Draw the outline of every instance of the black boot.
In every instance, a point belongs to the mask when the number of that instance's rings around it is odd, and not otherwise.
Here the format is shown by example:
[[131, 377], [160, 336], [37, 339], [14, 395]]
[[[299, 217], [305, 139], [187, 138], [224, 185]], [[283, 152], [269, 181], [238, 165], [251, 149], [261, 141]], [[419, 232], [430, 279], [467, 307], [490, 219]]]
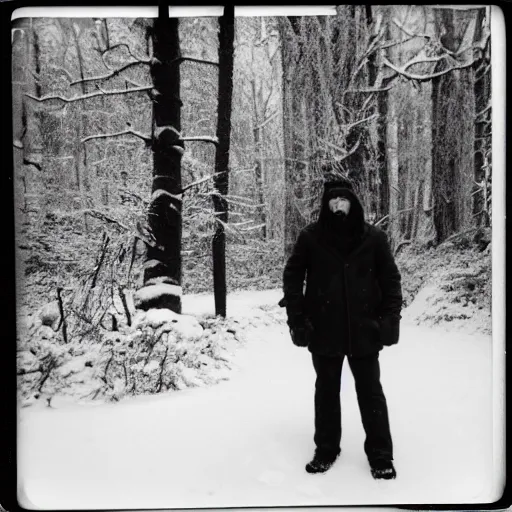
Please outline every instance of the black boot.
[[391, 460], [377, 460], [370, 463], [372, 476], [376, 479], [393, 479], [397, 477], [396, 471]]
[[339, 455], [341, 450], [339, 450], [335, 455], [329, 454], [331, 455], [324, 454], [316, 450], [313, 459], [307, 464], [305, 468], [308, 473], [322, 473], [328, 471], [334, 463]]

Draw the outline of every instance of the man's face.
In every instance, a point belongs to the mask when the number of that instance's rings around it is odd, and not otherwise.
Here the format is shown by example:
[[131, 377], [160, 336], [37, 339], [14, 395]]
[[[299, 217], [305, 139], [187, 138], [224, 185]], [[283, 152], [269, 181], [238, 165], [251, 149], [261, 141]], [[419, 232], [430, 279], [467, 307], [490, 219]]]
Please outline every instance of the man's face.
[[332, 213], [340, 215], [344, 214], [347, 215], [349, 214], [351, 204], [348, 198], [341, 197], [335, 197], [330, 199], [328, 205], [329, 203], [329, 208]]

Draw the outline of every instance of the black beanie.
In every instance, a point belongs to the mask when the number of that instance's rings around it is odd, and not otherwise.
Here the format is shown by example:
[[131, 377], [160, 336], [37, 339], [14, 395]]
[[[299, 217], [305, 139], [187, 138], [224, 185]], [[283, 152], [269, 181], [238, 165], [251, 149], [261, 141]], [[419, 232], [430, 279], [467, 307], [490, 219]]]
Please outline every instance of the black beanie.
[[325, 193], [326, 195], [326, 200], [328, 201], [334, 198], [339, 197], [345, 198], [350, 200], [354, 197], [354, 193], [353, 192], [350, 188], [337, 186], [337, 187], [328, 188]]
[[343, 178], [338, 178], [338, 179], [330, 181], [326, 181], [324, 184], [324, 191], [326, 192], [331, 190], [332, 189], [342, 188], [345, 189], [353, 190], [353, 184], [351, 180]]

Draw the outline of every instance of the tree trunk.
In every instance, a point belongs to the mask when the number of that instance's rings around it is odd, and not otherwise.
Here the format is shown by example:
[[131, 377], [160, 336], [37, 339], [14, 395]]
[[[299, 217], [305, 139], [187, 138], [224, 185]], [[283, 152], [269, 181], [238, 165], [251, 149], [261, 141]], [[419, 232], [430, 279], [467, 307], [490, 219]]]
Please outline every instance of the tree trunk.
[[229, 157], [231, 126], [232, 94], [233, 88], [234, 34], [234, 6], [224, 7], [223, 16], [219, 18], [219, 54], [217, 131], [218, 145], [215, 157], [215, 172], [214, 183], [217, 193], [213, 198], [214, 208], [219, 220], [212, 242], [214, 291], [216, 315], [226, 317], [226, 299], [227, 293], [226, 278], [225, 247], [226, 243], [224, 225], [228, 220], [228, 205], [225, 197], [228, 193], [229, 177]]
[[426, 243], [434, 241], [436, 237], [433, 212], [434, 212], [433, 202], [432, 185], [433, 176], [432, 169], [432, 138], [433, 134], [432, 121], [432, 117], [433, 113], [431, 101], [432, 95], [432, 86], [429, 81], [420, 85], [421, 91], [421, 98], [420, 103], [431, 106], [423, 112], [422, 127], [420, 134], [422, 141], [423, 147], [428, 148], [428, 151], [422, 151], [423, 157], [421, 164], [421, 170], [424, 175], [420, 178], [417, 215], [419, 216], [416, 236], [421, 242]]
[[388, 105], [387, 130], [386, 134], [387, 146], [388, 177], [389, 183], [389, 227], [388, 232], [392, 245], [396, 244], [399, 240], [400, 225], [398, 215], [398, 210], [399, 198], [398, 194], [399, 170], [398, 147], [398, 127], [397, 108], [395, 94], [396, 88], [388, 93]]
[[[254, 164], [256, 185], [257, 189], [257, 198], [258, 204], [263, 205], [265, 204], [264, 184], [263, 175], [263, 165], [261, 153], [262, 152], [261, 141], [261, 129], [259, 126], [262, 120], [258, 114], [258, 101], [256, 89], [256, 82], [254, 78], [251, 83], [252, 91], [254, 114], [254, 120], [253, 137], [255, 148], [255, 160]], [[260, 215], [260, 221], [262, 224], [262, 235], [263, 239], [267, 239], [266, 218], [265, 206], [261, 206]]]
[[74, 159], [77, 186], [79, 193], [82, 212], [82, 219], [84, 232], [88, 233], [89, 229], [88, 228], [87, 216], [85, 212], [87, 205], [84, 174], [85, 176], [84, 155], [85, 148], [81, 141], [83, 136], [82, 117], [82, 105], [77, 105], [78, 113], [78, 118], [75, 127]]
[[[87, 208], [87, 200], [86, 195], [89, 189], [87, 174], [87, 149], [86, 145], [80, 142], [84, 133], [88, 133], [88, 126], [86, 114], [84, 114], [85, 108], [81, 101], [76, 107], [78, 111], [76, 126], [75, 165], [77, 182], [81, 203], [81, 207], [84, 212]], [[82, 80], [85, 78], [82, 52], [81, 51], [79, 40], [79, 26], [72, 20], [71, 27], [74, 39], [80, 76]], [[88, 234], [89, 228], [87, 220], [87, 215], [83, 212], [83, 222], [84, 232]], [[87, 93], [87, 87], [85, 82], [81, 82], [82, 95]]]
[[295, 190], [295, 175], [298, 169], [296, 148], [294, 137], [294, 87], [293, 80], [295, 76], [297, 44], [296, 37], [301, 34], [296, 17], [289, 18], [291, 28], [286, 26], [286, 20], [282, 20], [280, 25], [283, 74], [283, 142], [285, 166], [285, 198], [284, 221], [284, 255], [287, 259], [292, 251], [302, 225], [302, 220], [296, 203]]
[[[434, 203], [434, 221], [437, 233], [437, 243], [441, 242], [454, 233], [462, 229], [466, 229], [474, 223], [471, 208], [471, 193], [474, 175], [474, 116], [475, 112], [474, 95], [473, 70], [470, 68], [451, 72], [433, 80], [433, 152], [432, 159], [434, 175], [433, 185]], [[471, 29], [470, 22], [477, 12], [463, 12], [440, 9], [435, 13], [437, 24], [442, 34], [442, 42], [448, 50], [456, 52], [462, 44], [466, 44], [466, 38], [470, 35], [470, 44], [474, 39], [474, 34], [466, 34]]]
[[155, 241], [154, 245], [148, 246], [146, 262], [144, 266], [144, 287], [137, 292], [138, 307], [145, 310], [152, 308], [166, 308], [181, 314], [181, 288], [182, 272], [181, 249], [182, 227], [181, 159], [184, 151], [183, 144], [180, 140], [181, 122], [180, 78], [179, 65], [180, 52], [179, 39], [179, 21], [175, 18], [159, 18], [155, 19], [152, 31], [153, 43], [153, 57], [150, 70], [154, 86], [153, 103], [153, 175], [152, 195], [148, 213], [148, 225]]
[[[475, 82], [474, 86], [475, 104], [475, 136], [474, 149], [475, 159], [474, 180], [480, 185], [473, 191], [473, 215], [476, 219], [478, 225], [488, 227], [491, 219], [489, 212], [490, 201], [488, 196], [490, 188], [491, 160], [491, 119], [492, 111], [490, 107], [491, 91], [491, 80], [489, 46], [483, 52], [482, 58], [478, 60], [475, 69]], [[479, 41], [483, 36], [483, 27], [489, 23], [483, 8], [478, 16], [476, 37]]]
[[15, 176], [22, 178], [24, 177], [23, 168], [23, 160], [29, 142], [27, 136], [27, 107], [24, 93], [34, 91], [28, 91], [28, 81], [27, 76], [30, 69], [29, 59], [30, 45], [29, 38], [30, 28], [28, 20], [24, 19], [19, 21], [13, 27], [11, 31], [12, 43], [12, 69], [11, 73], [12, 79], [13, 127], [13, 137], [16, 142], [14, 146], [14, 166]]
[[[370, 192], [376, 196], [374, 200], [375, 208], [375, 214], [377, 221], [389, 214], [389, 184], [387, 168], [386, 133], [386, 127], [388, 100], [388, 92], [379, 92], [376, 98], [376, 112], [378, 115], [376, 122], [376, 137], [375, 152], [376, 186]], [[382, 57], [379, 52], [372, 52], [368, 59], [368, 72], [369, 84], [371, 87], [380, 88], [388, 84], [383, 82], [383, 72]], [[369, 31], [373, 25], [372, 37], [377, 37], [379, 28], [385, 14], [377, 7], [366, 5], [366, 18]]]

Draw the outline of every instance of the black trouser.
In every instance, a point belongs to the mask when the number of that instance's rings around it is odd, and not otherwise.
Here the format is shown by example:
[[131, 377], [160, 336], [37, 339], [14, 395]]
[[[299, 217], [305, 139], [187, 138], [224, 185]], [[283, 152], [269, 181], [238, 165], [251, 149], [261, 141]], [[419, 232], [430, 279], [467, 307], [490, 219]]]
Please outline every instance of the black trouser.
[[[358, 402], [366, 438], [364, 445], [365, 452], [370, 462], [377, 459], [393, 460], [393, 450], [388, 415], [387, 404], [380, 381], [380, 370], [378, 353], [367, 357], [359, 358], [347, 358], [354, 378]], [[312, 354], [314, 367], [316, 372], [315, 407], [315, 434], [314, 439], [318, 452], [328, 457], [336, 454], [340, 446], [341, 434], [341, 415], [340, 396], [341, 374], [344, 356], [330, 357]]]

